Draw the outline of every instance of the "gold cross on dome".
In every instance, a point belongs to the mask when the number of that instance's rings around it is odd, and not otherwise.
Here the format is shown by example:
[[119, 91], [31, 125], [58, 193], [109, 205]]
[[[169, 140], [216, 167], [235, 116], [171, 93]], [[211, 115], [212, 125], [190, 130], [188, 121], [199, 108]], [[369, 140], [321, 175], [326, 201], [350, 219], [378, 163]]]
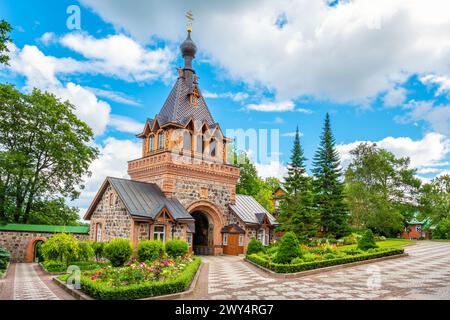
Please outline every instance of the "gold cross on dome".
[[191, 10], [189, 10], [186, 14], [186, 16], [188, 20], [188, 25], [187, 30], [188, 32], [192, 32], [192, 21], [194, 21], [194, 18]]

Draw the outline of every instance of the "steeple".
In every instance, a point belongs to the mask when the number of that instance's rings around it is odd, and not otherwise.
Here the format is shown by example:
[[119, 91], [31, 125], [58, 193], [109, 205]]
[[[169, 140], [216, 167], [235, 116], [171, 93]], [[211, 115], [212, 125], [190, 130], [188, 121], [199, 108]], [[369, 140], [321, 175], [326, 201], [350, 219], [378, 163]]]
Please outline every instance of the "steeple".
[[188, 32], [186, 40], [180, 45], [180, 50], [184, 59], [184, 63], [183, 74], [186, 80], [186, 84], [188, 88], [188, 94], [189, 96], [193, 94], [196, 83], [196, 79], [195, 72], [192, 65], [193, 60], [197, 51], [197, 47], [191, 38], [192, 26], [193, 16], [190, 10], [186, 15], [188, 22], [187, 32]]

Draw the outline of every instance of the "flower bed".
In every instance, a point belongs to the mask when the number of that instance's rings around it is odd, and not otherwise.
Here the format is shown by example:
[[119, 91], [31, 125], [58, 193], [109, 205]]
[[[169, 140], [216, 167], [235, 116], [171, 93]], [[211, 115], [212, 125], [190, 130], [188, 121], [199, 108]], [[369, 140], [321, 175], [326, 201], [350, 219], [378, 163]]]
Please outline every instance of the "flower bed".
[[180, 292], [186, 290], [189, 286], [193, 279], [201, 262], [200, 258], [189, 256], [174, 259], [156, 260], [152, 262], [132, 263], [125, 267], [116, 268], [110, 267], [106, 267], [96, 272], [83, 272], [81, 278], [81, 290], [94, 298], [104, 300], [125, 300], [136, 299], [169, 294]]
[[[287, 264], [281, 264], [273, 262], [270, 259], [267, 254], [253, 254], [246, 256], [247, 260], [277, 273], [292, 273], [327, 267], [332, 266], [379, 258], [389, 256], [403, 254], [405, 250], [402, 248], [387, 248], [383, 249], [373, 249], [366, 252], [361, 252], [353, 250], [350, 250], [346, 252], [340, 251], [346, 255], [328, 259], [326, 253], [320, 260], [310, 261], [306, 261], [296, 262], [294, 259], [293, 263]], [[322, 256], [315, 254], [318, 258]], [[296, 261], [302, 260], [300, 258]]]

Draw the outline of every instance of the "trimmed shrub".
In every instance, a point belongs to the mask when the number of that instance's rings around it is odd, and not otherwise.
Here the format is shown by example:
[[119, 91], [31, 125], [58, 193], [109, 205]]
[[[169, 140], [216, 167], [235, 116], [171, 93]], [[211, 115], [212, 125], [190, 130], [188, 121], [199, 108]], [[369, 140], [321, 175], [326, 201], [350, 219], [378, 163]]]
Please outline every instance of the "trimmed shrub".
[[446, 218], [448, 219], [443, 219], [436, 227], [433, 231], [432, 238], [435, 239], [441, 239], [443, 240], [450, 239], [450, 218]]
[[65, 262], [52, 260], [47, 260], [42, 263], [42, 265], [46, 271], [51, 272], [64, 272], [67, 270], [67, 266]]
[[253, 237], [249, 242], [247, 248], [247, 254], [252, 254], [264, 251], [264, 247], [262, 243], [255, 238]]
[[[81, 271], [89, 271], [98, 269], [109, 265], [110, 264], [106, 262], [84, 261], [75, 261], [77, 262], [72, 262], [71, 265], [74, 265], [79, 267]], [[66, 271], [68, 267], [64, 262], [54, 261], [46, 261], [42, 263], [42, 265], [46, 271], [51, 272], [66, 272]]]
[[183, 240], [171, 239], [173, 240], [168, 240], [165, 245], [165, 250], [167, 254], [171, 257], [179, 257], [183, 256], [187, 254], [189, 250], [189, 247], [187, 242]]
[[79, 248], [78, 259], [84, 261], [89, 260], [95, 256], [95, 254], [94, 250], [92, 246], [92, 242], [88, 241], [82, 241], [78, 243]]
[[164, 245], [162, 241], [156, 240], [145, 240], [140, 242], [139, 241], [137, 255], [138, 253], [138, 259], [140, 262], [149, 261], [153, 261], [163, 256], [164, 254]]
[[103, 242], [92, 242], [92, 249], [93, 247], [95, 257], [97, 261], [99, 261], [104, 257], [104, 253], [105, 243]]
[[0, 246], [0, 270], [5, 270], [7, 265], [10, 260], [11, 256], [9, 252], [9, 251], [4, 248]]
[[357, 247], [358, 249], [366, 251], [373, 248], [377, 248], [378, 247], [376, 244], [373, 233], [369, 228], [364, 234], [363, 237], [358, 240], [358, 244]]
[[199, 267], [201, 262], [200, 258], [195, 257], [193, 262], [191, 263], [178, 275], [165, 281], [144, 282], [144, 283], [118, 287], [112, 287], [95, 281], [90, 278], [91, 274], [86, 274], [81, 277], [81, 290], [94, 298], [102, 300], [130, 300], [175, 293], [183, 291], [187, 289], [191, 283]]
[[56, 261], [63, 262], [68, 266], [72, 260], [73, 261], [77, 259], [79, 252], [79, 246], [77, 241], [74, 235], [70, 234], [60, 233], [61, 234], [56, 234], [49, 238], [42, 246], [42, 253], [46, 261], [52, 260]]
[[296, 236], [293, 232], [287, 232], [281, 239], [279, 247], [274, 259], [275, 262], [284, 264], [289, 263], [294, 259], [301, 256], [300, 244]]
[[129, 261], [132, 254], [132, 249], [130, 241], [126, 239], [117, 238], [112, 240], [106, 244], [105, 249], [105, 255], [107, 259], [111, 262], [112, 266], [117, 267], [122, 267], [125, 263]]

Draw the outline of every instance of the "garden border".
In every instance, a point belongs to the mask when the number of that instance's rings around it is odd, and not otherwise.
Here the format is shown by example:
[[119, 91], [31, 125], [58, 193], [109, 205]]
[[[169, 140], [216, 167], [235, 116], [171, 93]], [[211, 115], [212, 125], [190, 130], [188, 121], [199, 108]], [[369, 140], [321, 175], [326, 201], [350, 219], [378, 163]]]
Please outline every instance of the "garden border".
[[[138, 299], [136, 300], [171, 300], [186, 296], [192, 294], [197, 284], [201, 272], [205, 262], [202, 261], [199, 266], [193, 279], [188, 289], [184, 291], [171, 294], [164, 295], [144, 298]], [[88, 295], [79, 289], [76, 289], [68, 285], [64, 282], [60, 280], [55, 276], [52, 280], [60, 287], [65, 291], [71, 295], [78, 300], [95, 300], [94, 298]]]
[[248, 260], [245, 256], [244, 261], [257, 268], [269, 274], [274, 277], [279, 278], [287, 279], [292, 278], [299, 278], [305, 276], [317, 274], [319, 273], [332, 271], [350, 267], [388, 260], [393, 259], [405, 257], [410, 256], [406, 253], [399, 254], [393, 255], [377, 258], [347, 263], [326, 267], [292, 273], [277, 273], [271, 270], [259, 265], [255, 262]]
[[7, 273], [9, 268], [11, 264], [11, 262], [8, 262], [6, 266], [6, 270], [5, 268], [4, 272], [0, 273], [0, 280], [4, 280], [2, 279], [6, 278]]
[[50, 272], [45, 269], [42, 263], [43, 262], [39, 262], [38, 264], [41, 269], [45, 273], [48, 275], [56, 275], [56, 276], [65, 274], [65, 272]]

